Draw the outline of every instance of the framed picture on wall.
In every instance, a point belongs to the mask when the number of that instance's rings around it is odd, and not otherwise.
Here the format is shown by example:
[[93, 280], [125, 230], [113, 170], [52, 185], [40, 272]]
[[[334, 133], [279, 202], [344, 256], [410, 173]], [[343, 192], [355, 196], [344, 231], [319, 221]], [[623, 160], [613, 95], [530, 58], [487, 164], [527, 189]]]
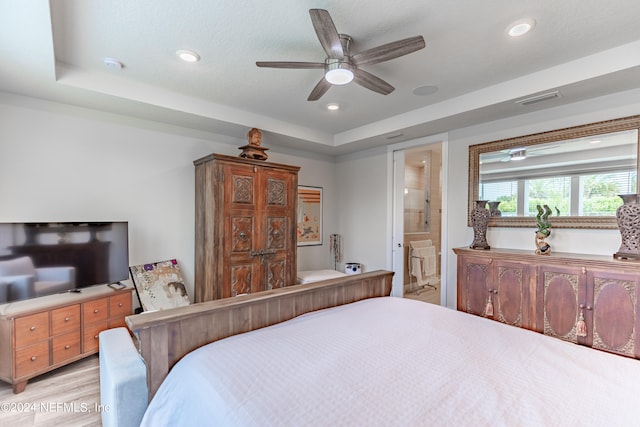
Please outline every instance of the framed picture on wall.
[[298, 186], [297, 224], [297, 242], [298, 246], [322, 245], [322, 187]]

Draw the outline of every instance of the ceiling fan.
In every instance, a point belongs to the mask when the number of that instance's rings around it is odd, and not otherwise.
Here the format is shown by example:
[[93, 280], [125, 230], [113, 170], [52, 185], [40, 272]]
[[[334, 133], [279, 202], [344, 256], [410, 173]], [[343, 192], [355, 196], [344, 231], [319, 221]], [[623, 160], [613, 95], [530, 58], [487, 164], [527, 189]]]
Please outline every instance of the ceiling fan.
[[559, 147], [559, 144], [549, 145], [544, 144], [536, 147], [532, 146], [526, 147], [522, 146], [509, 149], [502, 150], [493, 155], [490, 153], [486, 155], [483, 154], [483, 160], [486, 161], [491, 162], [491, 160], [503, 162], [517, 161], [524, 160], [529, 157], [542, 156], [553, 154], [555, 149]]
[[352, 39], [349, 35], [338, 33], [334, 24], [327, 10], [321, 9], [310, 9], [309, 11], [314, 28], [320, 42], [327, 55], [324, 62], [257, 61], [256, 65], [260, 67], [298, 69], [324, 69], [325, 73], [323, 77], [316, 85], [308, 97], [308, 101], [314, 101], [320, 99], [333, 84], [340, 85], [346, 84], [352, 81], [368, 89], [384, 95], [391, 93], [395, 89], [390, 84], [376, 76], [361, 69], [361, 66], [379, 63], [400, 57], [424, 48], [425, 42], [422, 36], [411, 37], [372, 48], [352, 55], [350, 51]]

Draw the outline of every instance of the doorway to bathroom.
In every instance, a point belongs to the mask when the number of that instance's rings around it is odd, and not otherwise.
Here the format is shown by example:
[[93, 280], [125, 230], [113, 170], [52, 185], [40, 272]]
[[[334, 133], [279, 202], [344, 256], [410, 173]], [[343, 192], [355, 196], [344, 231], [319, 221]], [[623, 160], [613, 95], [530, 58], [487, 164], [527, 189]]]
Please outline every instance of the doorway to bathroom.
[[443, 139], [430, 139], [435, 142], [425, 141], [398, 148], [393, 153], [394, 169], [393, 247], [394, 295], [439, 304], [447, 304], [443, 297], [446, 293], [441, 279], [443, 268], [442, 250], [445, 242], [442, 233], [443, 223], [443, 191], [443, 151], [446, 145]]
[[440, 305], [441, 277], [440, 265], [442, 197], [441, 184], [442, 158], [442, 144], [433, 144], [405, 150], [403, 202], [404, 250], [403, 258], [404, 282], [404, 296], [408, 298], [417, 299]]

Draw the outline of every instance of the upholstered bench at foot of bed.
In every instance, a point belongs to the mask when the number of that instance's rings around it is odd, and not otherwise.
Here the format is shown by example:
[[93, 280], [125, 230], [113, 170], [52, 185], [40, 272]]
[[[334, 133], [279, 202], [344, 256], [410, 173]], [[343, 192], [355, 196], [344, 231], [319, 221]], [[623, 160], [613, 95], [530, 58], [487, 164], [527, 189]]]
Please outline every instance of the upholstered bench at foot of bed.
[[102, 421], [103, 427], [120, 427], [139, 426], [148, 403], [148, 391], [146, 379], [146, 368], [143, 360], [138, 353], [126, 328], [121, 327], [102, 331], [99, 335], [100, 389], [100, 395], [102, 410]]

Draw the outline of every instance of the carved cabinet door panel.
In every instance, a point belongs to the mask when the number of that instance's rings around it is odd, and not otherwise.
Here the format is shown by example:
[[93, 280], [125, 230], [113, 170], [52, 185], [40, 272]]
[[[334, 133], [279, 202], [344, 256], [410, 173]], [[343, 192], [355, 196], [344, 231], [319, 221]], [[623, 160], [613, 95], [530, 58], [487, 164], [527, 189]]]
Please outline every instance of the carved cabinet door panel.
[[297, 201], [297, 176], [288, 171], [273, 169], [264, 169], [260, 175], [261, 201], [261, 227], [260, 246], [264, 253], [262, 262], [263, 266], [262, 281], [260, 290], [267, 290], [285, 286], [296, 283], [295, 272], [296, 233], [295, 208]]
[[230, 250], [231, 254], [243, 253], [248, 254], [252, 249], [252, 239], [254, 232], [254, 220], [252, 216], [230, 216], [231, 225], [230, 242], [231, 247]]
[[458, 291], [458, 309], [474, 315], [484, 316], [489, 295], [489, 291], [492, 278], [491, 268], [492, 260], [491, 258], [458, 257], [458, 274], [462, 279], [458, 281], [460, 288]]
[[254, 167], [250, 165], [228, 163], [222, 166], [221, 176], [222, 193], [218, 207], [219, 215], [223, 232], [218, 236], [221, 240], [217, 260], [220, 264], [221, 274], [219, 274], [219, 293], [218, 298], [224, 298], [252, 292], [260, 281], [260, 260], [253, 255], [259, 233], [260, 224], [256, 222], [256, 214], [259, 210], [259, 182]]
[[240, 262], [234, 262], [230, 269], [230, 294], [224, 296], [224, 297], [241, 295], [251, 293], [252, 281], [252, 277], [256, 274], [255, 269], [255, 263], [249, 263], [243, 264]]
[[633, 357], [640, 357], [640, 347], [639, 343], [640, 325], [637, 306], [637, 292], [639, 279], [638, 275], [604, 270], [588, 270], [587, 275], [587, 292], [586, 299], [581, 304], [586, 322], [587, 330], [586, 344], [596, 348]]
[[494, 260], [493, 265], [493, 279], [489, 287], [488, 291], [493, 307], [494, 313], [491, 317], [495, 320], [515, 326], [531, 329], [534, 329], [533, 318], [533, 305], [530, 295], [530, 268], [529, 264], [523, 263]]
[[266, 286], [266, 290], [274, 289], [287, 286], [286, 259], [271, 259], [266, 262], [266, 267], [264, 270], [265, 277], [264, 278], [264, 282]]
[[577, 267], [566, 267], [551, 265], [539, 265], [538, 270], [537, 298], [538, 310], [538, 318], [537, 329], [545, 334], [576, 343], [579, 341], [576, 326], [579, 319], [579, 304], [586, 298], [585, 279], [585, 270]]

